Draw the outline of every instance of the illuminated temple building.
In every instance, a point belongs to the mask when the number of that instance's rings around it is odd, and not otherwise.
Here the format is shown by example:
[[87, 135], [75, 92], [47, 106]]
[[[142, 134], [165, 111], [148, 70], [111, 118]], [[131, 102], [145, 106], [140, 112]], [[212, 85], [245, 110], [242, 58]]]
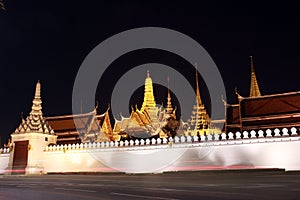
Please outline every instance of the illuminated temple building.
[[[122, 138], [127, 139], [133, 137], [142, 138], [157, 137], [164, 138], [169, 137], [173, 137], [178, 134], [189, 136], [200, 135], [217, 134], [221, 133], [221, 130], [213, 127], [209, 116], [206, 111], [205, 107], [201, 99], [199, 86], [198, 79], [198, 73], [196, 67], [196, 104], [194, 105], [191, 117], [186, 124], [181, 119], [180, 121], [176, 119], [176, 109], [173, 108], [171, 99], [169, 83], [169, 78], [168, 81], [168, 90], [167, 103], [166, 108], [156, 106], [155, 98], [153, 92], [153, 86], [149, 71], [147, 71], [147, 76], [145, 81], [144, 100], [141, 109], [135, 108], [135, 110], [132, 106], [132, 111], [129, 118], [125, 118], [121, 115], [121, 120], [116, 120], [114, 128], [114, 135], [122, 135]], [[179, 125], [182, 124], [182, 127]]]
[[[176, 119], [175, 111], [172, 106], [170, 92], [169, 87], [168, 90], [167, 106], [165, 110], [162, 106], [157, 106], [155, 100], [153, 89], [153, 84], [150, 75], [149, 71], [147, 71], [147, 76], [145, 80], [144, 98], [141, 109], [138, 109], [136, 105], [134, 110], [133, 107], [129, 118], [124, 118], [122, 115], [120, 120], [115, 119], [114, 133], [120, 135], [125, 139], [132, 137], [143, 138], [149, 138], [154, 136], [163, 138], [176, 135], [177, 130], [179, 127], [179, 123]], [[173, 126], [170, 125], [173, 120]]]
[[92, 141], [109, 141], [115, 139], [112, 132], [109, 118], [108, 111], [101, 115], [97, 115], [96, 110], [89, 113], [80, 114], [74, 115], [70, 115], [50, 117], [44, 117], [42, 111], [42, 106], [41, 93], [41, 85], [39, 81], [36, 85], [35, 95], [33, 100], [32, 109], [28, 117], [25, 119], [22, 118], [20, 124], [15, 130], [13, 134], [20, 134], [34, 132], [49, 134], [57, 136], [56, 144], [69, 144], [85, 142]]
[[[173, 107], [170, 93], [169, 80], [168, 85], [167, 103], [165, 108], [156, 104], [150, 72], [147, 71], [144, 88], [144, 99], [140, 109], [136, 105], [132, 107], [130, 116], [126, 117], [121, 116], [121, 119], [116, 119], [114, 124], [111, 123], [109, 115], [109, 107], [104, 114], [97, 114], [97, 106], [92, 112], [72, 115], [44, 117], [42, 113], [41, 86], [40, 82], [37, 83], [31, 111], [29, 115], [26, 119], [22, 118], [20, 124], [12, 134], [19, 134], [28, 133], [34, 131], [57, 136], [56, 144], [70, 144], [86, 142], [118, 141], [124, 139], [160, 137], [164, 138], [184, 135], [189, 136], [215, 134], [220, 134], [222, 131], [214, 127], [201, 99], [198, 78], [198, 73], [196, 67], [196, 87], [195, 96], [196, 101], [190, 118], [185, 122], [181, 119], [176, 119], [176, 108]], [[236, 91], [238, 101], [235, 105], [226, 103], [226, 112], [224, 132], [230, 132], [273, 129], [278, 128], [283, 128], [300, 127], [300, 92], [295, 92], [267, 95], [261, 95], [260, 89], [254, 68], [253, 58], [250, 57], [251, 76], [249, 97], [242, 96]]]
[[168, 77], [168, 91], [166, 109], [162, 106], [157, 106], [153, 90], [153, 83], [148, 70], [144, 87], [144, 97], [142, 105], [140, 109], [136, 106], [132, 108], [130, 116], [126, 118], [122, 116], [120, 120], [116, 119], [113, 128], [109, 115], [109, 107], [104, 114], [97, 114], [97, 107], [92, 111], [88, 113], [69, 115], [48, 117], [44, 117], [42, 112], [41, 88], [40, 81], [36, 85], [35, 97], [34, 95], [32, 110], [26, 119], [22, 118], [19, 127], [15, 130], [13, 134], [21, 134], [34, 131], [55, 135], [57, 138], [54, 143], [59, 144], [69, 144], [91, 142], [114, 141], [136, 138], [164, 138], [173, 137], [176, 135], [202, 135], [215, 133], [221, 133], [218, 129], [213, 128], [210, 122], [210, 119], [201, 100], [198, 79], [198, 74], [196, 68], [196, 103], [193, 112], [189, 121], [185, 123], [181, 120], [176, 120], [176, 107], [174, 110], [172, 103]]
[[267, 95], [261, 95], [256, 75], [254, 70], [254, 66], [252, 57], [250, 57], [251, 73], [250, 93], [249, 97], [243, 97], [237, 93], [238, 99], [238, 104], [227, 104], [225, 131], [230, 132], [258, 130], [263, 130], [281, 128], [285, 128], [300, 127], [300, 92], [293, 92], [277, 94]]

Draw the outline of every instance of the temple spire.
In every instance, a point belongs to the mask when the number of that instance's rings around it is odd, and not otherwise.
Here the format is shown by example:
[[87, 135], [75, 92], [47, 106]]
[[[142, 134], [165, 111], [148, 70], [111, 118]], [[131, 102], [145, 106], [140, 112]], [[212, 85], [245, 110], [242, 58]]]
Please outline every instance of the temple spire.
[[168, 94], [167, 101], [166, 114], [173, 114], [173, 109], [171, 99], [170, 90], [169, 81], [169, 77], [167, 78], [168, 82]]
[[201, 105], [202, 103], [200, 93], [199, 85], [198, 80], [198, 76], [197, 63], [195, 63], [196, 77], [196, 101], [198, 105]]
[[39, 80], [36, 85], [35, 94], [32, 103], [32, 108], [30, 113], [28, 117], [25, 119], [22, 118], [21, 122], [19, 126], [15, 131], [14, 134], [29, 133], [37, 133], [50, 134], [54, 134], [54, 131], [46, 121], [44, 117], [43, 118], [42, 108], [41, 103], [42, 105], [41, 94], [41, 85]]
[[261, 95], [258, 84], [256, 76], [254, 69], [253, 58], [254, 57], [250, 56], [251, 72], [251, 77], [250, 92], [250, 97], [257, 97], [261, 96]]
[[200, 92], [198, 80], [198, 76], [197, 63], [195, 63], [196, 79], [196, 103], [193, 107], [192, 115], [188, 121], [188, 125], [190, 130], [193, 131], [189, 134], [194, 135], [198, 135], [196, 134], [204, 135], [210, 128], [210, 119], [203, 104], [201, 100]]
[[41, 85], [39, 80], [36, 85], [35, 95], [33, 100], [32, 103], [32, 109], [30, 113], [30, 115], [42, 115], [42, 108], [41, 103], [42, 105], [41, 94]]
[[156, 105], [156, 104], [153, 92], [153, 87], [152, 80], [150, 76], [149, 69], [147, 72], [147, 77], [145, 81], [145, 82], [144, 99], [141, 110], [142, 110], [142, 111], [147, 109], [151, 107], [155, 107]]

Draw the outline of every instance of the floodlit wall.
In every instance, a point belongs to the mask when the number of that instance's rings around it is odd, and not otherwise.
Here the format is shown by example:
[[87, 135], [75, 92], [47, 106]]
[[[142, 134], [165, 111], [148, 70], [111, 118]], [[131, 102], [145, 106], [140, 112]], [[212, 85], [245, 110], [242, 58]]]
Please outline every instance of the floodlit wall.
[[[145, 139], [116, 142], [106, 142], [48, 146], [40, 152], [42, 156], [38, 156], [36, 163], [40, 163], [42, 173], [92, 172], [115, 172], [120, 171], [130, 173], [147, 173], [171, 171], [209, 170], [218, 169], [245, 169], [268, 168], [279, 168], [287, 170], [300, 170], [300, 138], [297, 128], [277, 130], [255, 131], [232, 134], [231, 133], [218, 135], [177, 137], [166, 139]], [[0, 149], [0, 174], [4, 174], [12, 154], [8, 148]]]
[[54, 173], [77, 172], [106, 172], [115, 171], [110, 168], [107, 167], [100, 162], [92, 156], [97, 152], [93, 152], [93, 150], [89, 150], [85, 149], [78, 150], [60, 149], [62, 150], [49, 151], [45, 152], [44, 155], [44, 172], [47, 173]]
[[122, 142], [113, 142], [91, 143], [67, 145], [55, 146], [46, 147], [44, 154], [44, 168], [45, 172], [75, 172], [98, 171], [102, 172], [115, 171], [122, 171], [130, 173], [141, 173], [171, 171], [200, 170], [223, 169], [242, 169], [265, 168], [281, 168], [287, 170], [300, 170], [300, 138], [296, 128], [279, 130], [279, 129], [255, 132], [231, 133], [218, 135], [177, 137], [169, 140], [165, 139], [147, 139], [133, 140]]
[[0, 174], [4, 174], [6, 169], [8, 166], [10, 155], [10, 149], [8, 148], [3, 148], [5, 149], [0, 149]]

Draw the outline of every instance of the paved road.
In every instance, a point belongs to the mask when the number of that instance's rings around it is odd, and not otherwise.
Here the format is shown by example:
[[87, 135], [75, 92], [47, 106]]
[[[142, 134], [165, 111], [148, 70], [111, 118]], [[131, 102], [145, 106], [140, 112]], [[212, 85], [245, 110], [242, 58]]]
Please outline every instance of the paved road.
[[82, 175], [55, 175], [33, 176], [0, 176], [0, 199], [7, 200], [34, 200], [38, 199], [45, 200], [56, 200], [63, 199], [61, 200], [110, 199], [116, 199], [120, 200], [131, 199], [183, 200], [188, 199], [252, 199], [300, 199], [300, 172], [287, 173], [283, 171], [273, 171], [223, 171], [172, 173], [140, 175], [112, 174]]

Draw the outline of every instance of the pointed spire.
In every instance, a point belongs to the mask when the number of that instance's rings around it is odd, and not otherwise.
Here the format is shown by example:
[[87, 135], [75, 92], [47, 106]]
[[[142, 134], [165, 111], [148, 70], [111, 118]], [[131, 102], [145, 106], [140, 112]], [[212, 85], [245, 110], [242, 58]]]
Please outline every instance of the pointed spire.
[[250, 97], [257, 97], [261, 96], [261, 95], [258, 84], [256, 76], [254, 69], [253, 58], [254, 57], [250, 56], [251, 72], [251, 77], [250, 92]]
[[41, 90], [41, 86], [40, 81], [39, 79], [36, 85], [35, 96], [35, 98], [39, 98], [42, 96], [40, 94]]
[[141, 111], [145, 110], [151, 107], [155, 107], [156, 105], [155, 99], [154, 97], [153, 88], [152, 79], [151, 79], [149, 70], [147, 70], [147, 78], [145, 80], [144, 98], [144, 100], [142, 106]]
[[35, 95], [33, 100], [32, 103], [32, 109], [30, 113], [30, 115], [42, 115], [42, 108], [41, 103], [42, 105], [41, 94], [41, 85], [39, 80], [36, 85]]
[[166, 113], [169, 114], [173, 114], [173, 109], [171, 99], [170, 90], [169, 81], [169, 77], [167, 78], [168, 82], [168, 93], [167, 102]]
[[[189, 120], [188, 121], [188, 125], [189, 129], [194, 131], [193, 135], [194, 134], [199, 131], [201, 130], [201, 131], [205, 129], [209, 129], [210, 125], [210, 119], [207, 113], [204, 105], [201, 100], [199, 85], [198, 80], [198, 76], [197, 63], [195, 63], [196, 79], [196, 103], [193, 108], [192, 114]], [[206, 132], [204, 131], [202, 134], [203, 134]]]
[[196, 101], [198, 105], [201, 105], [202, 103], [200, 93], [199, 85], [198, 80], [198, 76], [197, 63], [195, 63], [196, 77]]
[[21, 115], [22, 120], [18, 128], [16, 129], [15, 134], [24, 133], [39, 133], [50, 134], [54, 134], [54, 133], [53, 129], [49, 126], [43, 116], [41, 103], [42, 105], [41, 94], [41, 85], [39, 80], [36, 85], [36, 88], [34, 98], [32, 102], [32, 109], [29, 115], [26, 119], [26, 121]]

